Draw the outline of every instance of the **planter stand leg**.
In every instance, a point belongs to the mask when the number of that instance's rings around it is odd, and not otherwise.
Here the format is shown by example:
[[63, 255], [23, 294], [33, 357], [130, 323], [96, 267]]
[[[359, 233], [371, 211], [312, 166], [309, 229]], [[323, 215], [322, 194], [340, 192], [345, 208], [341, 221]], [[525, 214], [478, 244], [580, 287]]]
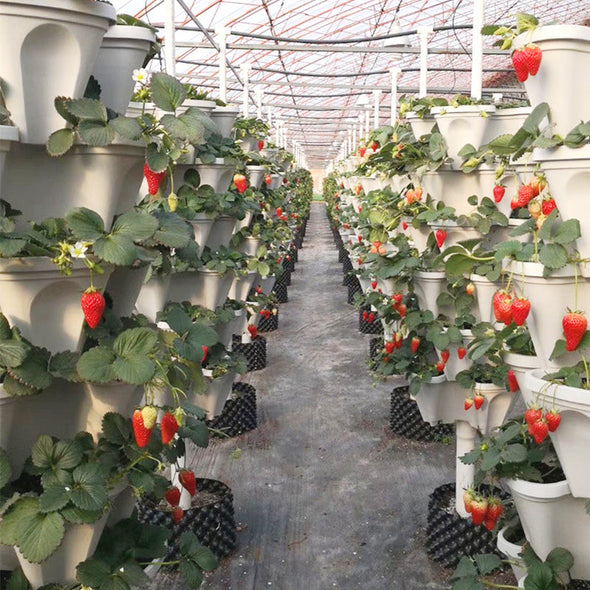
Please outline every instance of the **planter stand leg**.
[[474, 465], [467, 465], [461, 462], [460, 458], [475, 447], [477, 436], [477, 430], [468, 423], [460, 420], [456, 422], [456, 488], [455, 492], [456, 502], [456, 509], [459, 515], [467, 519], [469, 516], [464, 507], [463, 496], [463, 491], [473, 485], [475, 470]]

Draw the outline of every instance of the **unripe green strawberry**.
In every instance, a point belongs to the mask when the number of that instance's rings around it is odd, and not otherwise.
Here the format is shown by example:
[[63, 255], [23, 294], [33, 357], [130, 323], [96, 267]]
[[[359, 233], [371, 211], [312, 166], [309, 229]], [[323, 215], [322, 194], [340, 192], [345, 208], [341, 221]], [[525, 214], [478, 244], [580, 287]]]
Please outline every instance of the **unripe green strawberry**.
[[144, 426], [149, 429], [154, 428], [157, 420], [157, 409], [153, 406], [145, 406], [141, 409], [141, 413], [143, 418]]
[[177, 210], [178, 204], [178, 199], [176, 194], [174, 193], [170, 193], [168, 197], [168, 205], [171, 212], [175, 212]]

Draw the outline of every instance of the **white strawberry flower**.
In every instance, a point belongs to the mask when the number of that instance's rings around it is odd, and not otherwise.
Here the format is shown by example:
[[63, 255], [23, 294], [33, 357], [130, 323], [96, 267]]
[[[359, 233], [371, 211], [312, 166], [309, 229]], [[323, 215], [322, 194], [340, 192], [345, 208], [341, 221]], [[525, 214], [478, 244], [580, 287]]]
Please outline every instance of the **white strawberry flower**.
[[144, 68], [141, 68], [133, 70], [132, 79], [136, 82], [138, 82], [144, 84], [147, 82], [148, 77], [148, 73]]
[[71, 257], [75, 258], [79, 258], [81, 259], [86, 258], [85, 252], [87, 251], [88, 247], [84, 242], [77, 241], [73, 246], [71, 245], [68, 246], [68, 250]]

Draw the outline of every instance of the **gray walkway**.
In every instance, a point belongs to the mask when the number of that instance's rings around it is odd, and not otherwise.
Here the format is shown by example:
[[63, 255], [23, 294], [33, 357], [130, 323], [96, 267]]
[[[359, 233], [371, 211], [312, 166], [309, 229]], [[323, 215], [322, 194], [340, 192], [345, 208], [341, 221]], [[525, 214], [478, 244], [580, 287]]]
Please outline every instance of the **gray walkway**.
[[[369, 337], [358, 333], [358, 314], [346, 301], [346, 291], [323, 204], [315, 204], [289, 293], [289, 303], [281, 305], [279, 331], [267, 335], [268, 365], [266, 370], [248, 374], [244, 379], [258, 388], [259, 428], [237, 440], [216, 442], [207, 449], [198, 451], [193, 461], [198, 476], [219, 478], [234, 490], [236, 517], [242, 529], [238, 534], [239, 548], [203, 584], [205, 590], [419, 590], [448, 588], [440, 569], [427, 559], [423, 546], [428, 494], [438, 485], [454, 480], [454, 445], [412, 443], [388, 433], [389, 395], [394, 383], [373, 385], [366, 366]], [[229, 456], [236, 444], [243, 450], [241, 459], [233, 459]]]

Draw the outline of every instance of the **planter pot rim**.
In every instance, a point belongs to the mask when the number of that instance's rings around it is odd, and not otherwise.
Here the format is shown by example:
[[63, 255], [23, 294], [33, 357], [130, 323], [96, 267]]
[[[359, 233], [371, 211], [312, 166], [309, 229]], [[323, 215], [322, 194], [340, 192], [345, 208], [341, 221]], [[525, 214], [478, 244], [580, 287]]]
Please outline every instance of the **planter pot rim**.
[[190, 222], [194, 222], [207, 221], [214, 222], [216, 218], [215, 216], [211, 217], [208, 213], [204, 212], [198, 212], [198, 214], [197, 212], [191, 221], [190, 219]]
[[214, 109], [213, 112], [232, 114], [241, 112], [240, 111], [240, 107], [229, 105], [221, 106], [217, 105]]
[[475, 382], [474, 386], [474, 390], [479, 390], [485, 392], [500, 391], [505, 392], [506, 388], [503, 386], [499, 386], [493, 383], [483, 383]]
[[504, 109], [496, 107], [496, 110], [493, 116], [496, 117], [504, 115], [505, 116], [513, 116], [525, 114], [530, 114], [533, 109], [531, 106], [525, 106], [521, 107], [512, 107]]
[[506, 480], [511, 490], [523, 496], [527, 496], [533, 499], [555, 499], [563, 496], [570, 495], [570, 488], [567, 480], [551, 483], [545, 483], [531, 482], [519, 479], [508, 479]]
[[110, 27], [105, 34], [104, 39], [130, 39], [148, 41], [152, 43], [156, 41], [156, 34], [151, 30], [145, 27], [129, 25], [115, 24]]
[[443, 278], [446, 278], [446, 274], [444, 270], [442, 271], [428, 270], [430, 271], [416, 271], [415, 276], [416, 278], [428, 280], [439, 280]]
[[405, 114], [405, 118], [408, 119], [415, 119], [430, 120], [434, 123], [434, 118], [430, 115], [426, 115], [423, 117], [419, 117], [415, 111], [410, 111]]
[[536, 28], [533, 32], [531, 40], [530, 33], [524, 33], [516, 37], [513, 43], [516, 48], [520, 47], [530, 42], [535, 43], [542, 41], [563, 40], [567, 40], [590, 43], [590, 28], [579, 25], [546, 25]]
[[506, 533], [511, 529], [515, 527], [512, 525], [506, 525], [498, 531], [497, 542], [498, 549], [504, 553], [518, 553], [515, 549], [522, 549], [522, 546], [510, 541], [506, 537]]
[[[30, 257], [0, 258], [0, 273], [17, 273], [40, 272], [53, 272], [61, 274], [58, 267], [52, 261], [51, 257], [35, 256]], [[86, 268], [82, 261], [74, 261], [73, 270], [78, 270]], [[63, 275], [64, 279], [68, 276]]]
[[437, 117], [458, 114], [477, 114], [481, 112], [494, 113], [497, 108], [493, 105], [462, 105], [455, 107], [450, 105], [443, 107], [434, 107], [430, 110], [436, 120]]
[[540, 365], [540, 361], [536, 355], [523, 355], [523, 354], [506, 351], [502, 354], [504, 361], [506, 364], [528, 369], [537, 369]]
[[[549, 277], [543, 277], [544, 266], [540, 263], [534, 262], [524, 262], [505, 259], [503, 265], [506, 269], [518, 275], [524, 274], [524, 276], [544, 278], [549, 281], [553, 278], [572, 278], [576, 275], [573, 264], [567, 264], [564, 268], [553, 270]], [[579, 271], [577, 275], [581, 276], [581, 271]]]
[[473, 230], [474, 228], [470, 226], [459, 225], [456, 221], [452, 220], [439, 220], [428, 224], [432, 229], [443, 228], [458, 229], [456, 228], [467, 230]]
[[183, 102], [183, 106], [189, 107], [191, 106], [198, 107], [204, 107], [209, 108], [217, 106], [214, 100], [202, 99], [187, 99]]
[[257, 171], [266, 170], [266, 167], [262, 165], [248, 165], [245, 167], [249, 170], [253, 171]]
[[[214, 275], [221, 277], [225, 276], [229, 270], [225, 273], [221, 273], [218, 271], [203, 267], [195, 270], [197, 271], [195, 272], [200, 273]], [[190, 271], [185, 271], [188, 272], [192, 272]]]
[[110, 4], [99, 2], [81, 2], [73, 1], [61, 2], [58, 4], [51, 0], [37, 0], [33, 3], [27, 0], [10, 0], [10, 4], [17, 5], [23, 5], [32, 9], [45, 8], [62, 12], [69, 12], [73, 11], [79, 13], [83, 13], [110, 19], [114, 23], [116, 19], [116, 9]]
[[549, 165], [554, 162], [564, 162], [564, 166], [573, 162], [578, 162], [586, 168], [588, 165], [588, 160], [590, 160], [590, 145], [585, 145], [578, 148], [571, 148], [567, 146], [560, 146], [548, 149], [535, 148], [532, 157], [533, 161]]
[[235, 165], [235, 161], [229, 159], [223, 158], [216, 158], [214, 163], [204, 163], [198, 158], [195, 159], [195, 164], [201, 166], [231, 166]]

